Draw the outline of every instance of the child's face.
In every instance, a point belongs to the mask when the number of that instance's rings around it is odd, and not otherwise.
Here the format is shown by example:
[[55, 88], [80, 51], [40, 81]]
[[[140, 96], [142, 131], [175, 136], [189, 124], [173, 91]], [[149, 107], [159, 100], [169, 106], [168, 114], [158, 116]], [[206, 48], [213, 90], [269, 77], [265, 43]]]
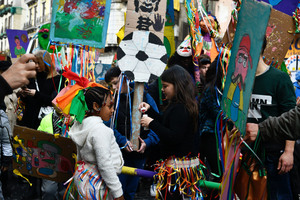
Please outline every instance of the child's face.
[[166, 98], [166, 99], [170, 100], [174, 97], [175, 93], [174, 85], [170, 83], [162, 81], [162, 91], [164, 94]]
[[105, 103], [102, 106], [100, 110], [100, 114], [99, 115], [102, 119], [103, 120], [105, 121], [109, 121], [112, 115], [113, 115], [114, 109], [114, 102], [111, 96], [108, 96]]
[[[110, 84], [112, 85], [113, 90], [117, 91], [119, 90], [120, 82], [120, 77], [115, 77], [111, 80]], [[121, 93], [127, 93], [127, 85], [125, 79], [124, 79], [121, 90]]]

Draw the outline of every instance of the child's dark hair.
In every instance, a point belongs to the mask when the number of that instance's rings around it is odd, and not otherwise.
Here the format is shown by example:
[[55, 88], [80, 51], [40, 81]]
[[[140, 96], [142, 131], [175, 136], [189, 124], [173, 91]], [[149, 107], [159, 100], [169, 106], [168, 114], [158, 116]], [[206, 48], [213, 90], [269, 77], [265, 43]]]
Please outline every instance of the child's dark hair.
[[112, 67], [106, 72], [105, 77], [105, 81], [106, 83], [110, 83], [113, 78], [115, 77], [119, 77], [119, 76], [121, 73], [121, 71], [119, 67]]
[[184, 104], [190, 114], [191, 118], [192, 117], [195, 130], [197, 129], [198, 119], [198, 107], [196, 99], [196, 90], [194, 82], [190, 74], [182, 67], [178, 65], [173, 65], [172, 67], [164, 71], [162, 75], [161, 74], [161, 79], [162, 81], [170, 83], [174, 85], [174, 95], [173, 99], [170, 100], [170, 103], [180, 103]]
[[86, 103], [89, 110], [90, 111], [94, 110], [93, 109], [93, 102], [95, 102], [101, 107], [106, 100], [108, 96], [111, 96], [111, 94], [110, 90], [100, 87], [91, 87], [84, 93]]

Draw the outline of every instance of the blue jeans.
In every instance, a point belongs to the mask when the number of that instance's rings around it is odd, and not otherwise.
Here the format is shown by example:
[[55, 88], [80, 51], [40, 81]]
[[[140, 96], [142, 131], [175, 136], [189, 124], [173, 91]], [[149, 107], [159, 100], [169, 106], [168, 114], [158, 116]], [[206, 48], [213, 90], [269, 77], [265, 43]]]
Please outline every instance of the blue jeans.
[[265, 164], [266, 162], [267, 175], [268, 189], [269, 187], [268, 194], [269, 198], [267, 199], [274, 200], [292, 200], [292, 193], [291, 189], [289, 173], [283, 174], [282, 175], [278, 174], [279, 170], [278, 172], [277, 168], [279, 160], [279, 156], [269, 155], [270, 154], [266, 155], [266, 159]]
[[[137, 176], [128, 175], [124, 174], [120, 174], [119, 177], [119, 179], [122, 185], [123, 193], [125, 200], [134, 200], [134, 198], [139, 182], [139, 177]], [[146, 160], [144, 159], [132, 159], [124, 158], [124, 166], [132, 167], [142, 169], [144, 168], [144, 165]]]

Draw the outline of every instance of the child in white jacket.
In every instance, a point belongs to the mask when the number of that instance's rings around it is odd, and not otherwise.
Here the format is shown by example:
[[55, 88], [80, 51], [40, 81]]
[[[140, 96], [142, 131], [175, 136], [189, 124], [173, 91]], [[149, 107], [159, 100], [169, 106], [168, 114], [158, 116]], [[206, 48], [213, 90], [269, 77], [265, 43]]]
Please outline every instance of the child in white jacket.
[[69, 199], [114, 199], [123, 200], [123, 193], [121, 184], [117, 175], [120, 173], [124, 162], [122, 156], [121, 152], [116, 142], [114, 135], [113, 130], [106, 126], [102, 121], [108, 121], [114, 112], [114, 107], [113, 98], [109, 90], [99, 87], [91, 87], [84, 94], [85, 100], [88, 110], [85, 117], [81, 123], [76, 121], [70, 130], [69, 134], [72, 140], [76, 143], [77, 149], [77, 157], [78, 163], [77, 168], [73, 177], [73, 186], [69, 187], [66, 198]]

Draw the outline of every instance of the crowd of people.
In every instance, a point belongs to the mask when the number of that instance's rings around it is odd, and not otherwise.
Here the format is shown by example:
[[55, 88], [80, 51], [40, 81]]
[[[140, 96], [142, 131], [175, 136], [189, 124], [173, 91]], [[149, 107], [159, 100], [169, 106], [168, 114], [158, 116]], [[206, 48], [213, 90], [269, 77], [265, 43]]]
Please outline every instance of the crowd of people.
[[[140, 122], [139, 148], [134, 150], [130, 140], [132, 136], [132, 115], [134, 84], [121, 71], [118, 66], [110, 67], [105, 76], [105, 82], [109, 87], [95, 85], [84, 89], [77, 94], [82, 96], [81, 107], [86, 109], [82, 120], [76, 119], [68, 134], [77, 147], [77, 161], [74, 174], [68, 187], [60, 183], [42, 179], [41, 192], [42, 199], [62, 199], [64, 194], [65, 199], [122, 199], [133, 200], [141, 178], [121, 173], [122, 167], [126, 166], [143, 169], [147, 162], [156, 166], [156, 199], [196, 199], [201, 196], [205, 199], [219, 199], [218, 191], [199, 187], [196, 182], [203, 179], [221, 183], [223, 172], [220, 168], [220, 158], [215, 131], [215, 123], [221, 110], [220, 103], [222, 96], [222, 83], [225, 73], [222, 68], [223, 62], [219, 57], [212, 61], [209, 55], [202, 54], [198, 59], [201, 83], [196, 84], [191, 50], [182, 52], [182, 48], [178, 48], [175, 54], [169, 59], [168, 67], [159, 78], [148, 85], [143, 94], [143, 100], [139, 105], [140, 115], [144, 114]], [[286, 73], [265, 64], [261, 56], [257, 68], [249, 114], [246, 133], [244, 140], [250, 143], [256, 140], [257, 134], [263, 139], [258, 157], [262, 155], [268, 178], [268, 194], [270, 199], [299, 199], [298, 170], [295, 166], [299, 163], [297, 142], [294, 141], [299, 138], [299, 103], [296, 107], [296, 98], [294, 86]], [[20, 125], [54, 134], [62, 134], [63, 125], [61, 118], [63, 114], [57, 106], [44, 116], [40, 116], [43, 107], [52, 107], [52, 101], [64, 86], [65, 78], [56, 71], [49, 53], [45, 51], [39, 51], [35, 54], [25, 54], [14, 63], [0, 63], [0, 66], [9, 65], [0, 75], [1, 131], [1, 171], [5, 171], [12, 161], [12, 149], [10, 145], [11, 129], [5, 110], [4, 97], [14, 91], [25, 106], [22, 118], [16, 123]], [[24, 195], [22, 199], [33, 199], [37, 193], [38, 178], [26, 176], [34, 186]], [[5, 199], [0, 189], [0, 199]], [[248, 149], [242, 149], [243, 154]], [[92, 180], [90, 174], [94, 175]]]

